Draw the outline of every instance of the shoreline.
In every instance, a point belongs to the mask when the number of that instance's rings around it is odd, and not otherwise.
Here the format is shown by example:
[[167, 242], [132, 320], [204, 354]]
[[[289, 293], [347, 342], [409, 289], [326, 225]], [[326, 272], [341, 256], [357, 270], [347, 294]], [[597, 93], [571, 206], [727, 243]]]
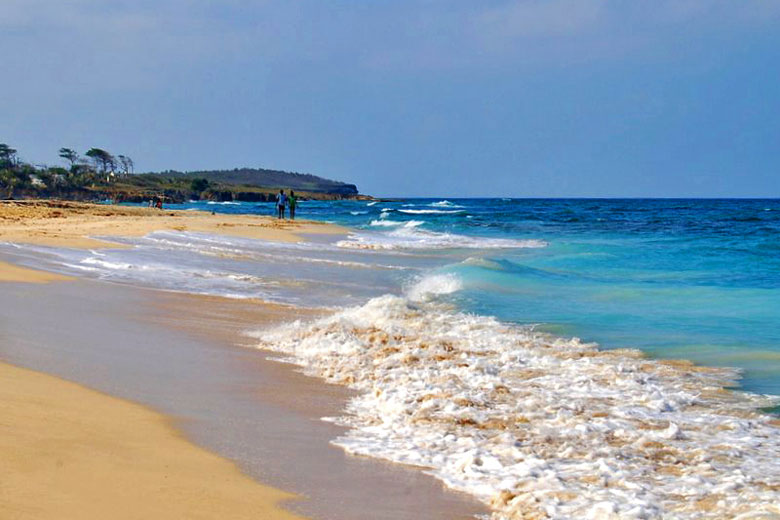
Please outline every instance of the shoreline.
[[[295, 495], [261, 483], [249, 477], [232, 462], [189, 441], [172, 424], [172, 419], [143, 405], [113, 396], [53, 375], [8, 363], [2, 355], [0, 363], [0, 463], [4, 468], [3, 491], [0, 495], [0, 515], [23, 519], [93, 518], [218, 517], [226, 515], [237, 519], [302, 520], [300, 516], [280, 507], [282, 503], [301, 499]], [[18, 285], [71, 281], [75, 278], [0, 261], [0, 283]]]
[[[532, 342], [545, 341], [550, 341], [550, 345], [544, 346], [545, 350], [555, 345], [556, 349], [565, 349], [561, 353], [553, 354], [551, 359], [555, 359], [554, 363], [560, 366], [562, 371], [565, 373], [568, 360], [561, 364], [560, 360], [574, 359], [585, 356], [594, 362], [598, 361], [603, 367], [609, 371], [613, 370], [612, 365], [628, 366], [628, 371], [620, 369], [619, 374], [639, 374], [635, 375], [619, 376], [623, 379], [623, 384], [635, 385], [636, 384], [646, 384], [647, 376], [641, 374], [650, 374], [650, 379], [647, 381], [664, 381], [668, 379], [675, 381], [674, 385], [683, 385], [674, 388], [671, 386], [662, 386], [667, 383], [661, 383], [657, 390], [661, 392], [671, 391], [680, 393], [679, 399], [672, 394], [665, 394], [664, 399], [669, 399], [671, 404], [666, 404], [662, 403], [664, 410], [675, 412], [675, 420], [689, 421], [687, 423], [683, 422], [683, 430], [680, 429], [670, 421], [663, 421], [661, 416], [653, 419], [659, 421], [647, 423], [640, 420], [637, 425], [630, 422], [629, 416], [623, 415], [618, 415], [622, 421], [626, 423], [621, 429], [620, 435], [624, 436], [628, 439], [634, 439], [635, 433], [644, 430], [654, 431], [663, 429], [662, 433], [639, 434], [644, 435], [637, 438], [636, 442], [632, 444], [632, 449], [636, 448], [637, 452], [631, 457], [635, 460], [648, 459], [650, 465], [672, 478], [676, 475], [680, 475], [679, 469], [687, 467], [688, 463], [696, 462], [692, 459], [687, 461], [687, 448], [682, 450], [682, 446], [671, 448], [675, 443], [670, 441], [685, 441], [688, 437], [688, 433], [698, 438], [700, 428], [693, 425], [696, 422], [693, 417], [686, 417], [684, 413], [694, 401], [690, 401], [691, 398], [684, 396], [680, 392], [697, 391], [703, 388], [706, 390], [703, 400], [715, 400], [709, 405], [714, 405], [713, 410], [701, 410], [708, 413], [713, 412], [718, 415], [728, 418], [733, 424], [732, 428], [743, 428], [747, 430], [751, 430], [759, 427], [749, 418], [755, 418], [755, 411], [749, 411], [744, 407], [745, 403], [741, 403], [735, 410], [728, 411], [720, 406], [728, 404], [727, 401], [737, 396], [736, 394], [730, 397], [726, 396], [725, 383], [730, 377], [725, 370], [721, 376], [716, 374], [717, 370], [698, 368], [689, 368], [682, 362], [674, 362], [659, 360], [650, 360], [643, 357], [638, 357], [638, 352], [634, 353], [626, 350], [600, 351], [594, 350], [587, 353], [589, 346], [577, 342], [570, 344], [565, 344], [566, 338], [551, 337], [546, 339], [537, 336]], [[201, 334], [209, 336], [220, 336], [220, 332], [215, 334], [213, 329], [221, 329], [227, 333], [228, 329], [224, 327], [224, 318], [232, 319], [234, 314], [228, 313], [219, 315], [215, 318], [203, 312], [206, 307], [218, 306], [223, 303], [217, 303], [218, 297], [194, 297], [197, 298], [212, 298], [209, 304], [197, 305], [198, 312], [194, 312], [194, 316], [189, 316], [189, 322], [183, 322], [181, 316], [189, 311], [188, 305], [198, 301], [188, 295], [181, 295], [181, 304], [171, 303], [173, 298], [164, 295], [154, 298], [168, 302], [160, 306], [156, 306], [158, 311], [167, 312], [169, 317], [165, 318], [153, 313], [145, 313], [154, 320], [159, 320], [162, 324], [176, 328], [180, 328], [182, 332]], [[495, 424], [504, 429], [523, 431], [530, 427], [533, 428], [535, 423], [539, 421], [543, 423], [546, 420], [544, 414], [537, 413], [534, 420], [525, 420], [515, 425], [502, 423], [502, 418], [492, 418], [484, 424]], [[420, 352], [413, 356], [416, 344], [414, 338], [417, 337], [418, 332], [410, 329], [410, 335], [411, 341], [408, 345], [404, 345], [404, 339], [400, 336], [393, 336], [394, 342], [401, 341], [397, 346], [389, 347], [388, 354], [392, 354], [393, 347], [397, 353], [399, 347], [403, 349], [410, 348], [409, 355], [409, 363], [420, 363], [420, 356], [425, 357]], [[220, 341], [224, 344], [236, 345], [235, 337], [235, 333], [241, 329], [238, 325], [240, 323], [250, 324], [256, 328], [258, 323], [252, 319], [236, 319], [230, 328], [231, 334], [228, 334]], [[455, 417], [455, 425], [468, 428], [472, 427], [481, 428], [483, 419], [474, 414], [474, 417], [469, 416], [462, 423], [463, 417]], [[497, 508], [502, 509], [506, 506], [518, 512], [516, 508], [522, 505], [519, 500], [514, 500], [515, 497], [519, 497], [522, 495], [511, 494], [506, 496], [505, 502], [510, 501], [513, 503], [495, 503]], [[593, 412], [592, 422], [600, 424], [606, 422], [603, 418], [610, 417], [609, 410], [599, 410]], [[339, 439], [334, 440], [334, 444], [340, 445], [350, 452], [367, 455], [370, 455], [369, 451], [362, 451], [359, 447], [356, 449], [350, 449], [344, 442], [344, 436], [340, 434]], [[670, 450], [670, 454], [665, 455], [663, 460], [654, 458], [658, 455], [654, 451], [659, 447], [656, 445], [668, 445]], [[637, 405], [642, 405], [645, 394], [637, 386], [636, 395], [631, 397], [635, 400]], [[485, 395], [481, 397], [477, 397], [475, 401], [463, 400], [465, 408], [475, 407], [470, 414], [478, 409], [477, 405], [468, 403], [479, 403]], [[614, 436], [608, 438], [606, 442], [613, 447], [620, 446], [625, 443], [617, 441]], [[685, 384], [685, 378], [681, 376], [692, 377], [696, 378], [700, 376], [703, 379], [701, 384], [691, 381]], [[710, 395], [710, 386], [717, 386], [724, 395]], [[398, 459], [390, 453], [380, 457], [404, 463], [404, 459]], [[491, 398], [503, 399], [500, 404], [504, 406], [508, 403], [502, 394], [496, 394], [496, 396], [491, 396]], [[531, 373], [527, 374], [521, 370], [517, 374], [524, 374], [520, 378], [529, 377], [533, 380], [537, 375]], [[709, 507], [706, 503], [698, 504], [686, 506], [687, 507], [702, 508]], [[309, 365], [309, 370], [306, 372], [312, 375], [317, 375], [315, 370], [311, 370], [312, 364], [304, 363], [303, 366]], [[703, 441], [694, 445], [697, 450], [708, 444]], [[323, 321], [312, 330], [312, 333], [316, 339], [317, 332], [316, 327], [323, 327]], [[454, 373], [459, 371], [458, 367], [470, 365], [467, 363], [453, 366]], [[670, 462], [664, 459], [674, 456], [673, 463], [675, 467], [668, 467]], [[426, 395], [421, 395], [417, 401], [427, 401], [430, 396]], [[202, 318], [212, 318], [211, 323], [201, 323]], [[767, 427], [777, 426], [777, 421], [770, 421], [767, 425]], [[345, 330], [345, 333], [351, 337], [354, 335], [355, 331]], [[369, 343], [375, 340], [374, 336], [365, 338]], [[324, 372], [330, 372], [332, 368], [323, 366]], [[482, 326], [489, 327], [493, 327], [487, 320]], [[335, 415], [343, 415], [343, 410], [336, 410]], [[756, 433], [759, 437], [766, 434], [763, 430]], [[566, 501], [574, 500], [570, 495], [566, 495]], [[316, 312], [303, 317], [310, 318], [315, 316]], [[276, 341], [282, 344], [284, 338], [276, 338]], [[765, 483], [766, 486], [773, 486], [771, 480]], [[523, 336], [516, 339], [521, 342], [526, 340]], [[696, 409], [697, 406], [701, 407], [701, 402], [697, 405], [695, 403], [692, 409]], [[337, 331], [341, 324], [337, 324], [333, 330]], [[588, 410], [588, 406], [583, 403], [583, 410]], [[236, 308], [242, 307], [242, 303], [236, 303]], [[301, 330], [296, 330], [296, 334], [300, 332], [305, 332], [306, 328]], [[269, 348], [271, 350], [284, 351], [284, 349]], [[599, 381], [600, 375], [596, 374], [595, 381]], [[557, 393], [557, 388], [547, 388], [547, 390], [553, 390]], [[219, 233], [210, 228], [209, 233]], [[756, 456], [766, 455], [762, 452], [758, 452]], [[469, 350], [465, 345], [464, 348], [464, 354]], [[355, 326], [362, 327], [359, 320]], [[270, 337], [271, 341], [275, 341], [273, 334]], [[368, 350], [362, 349], [357, 349], [363, 352], [368, 352]], [[722, 458], [718, 461], [720, 463], [726, 460]], [[594, 438], [595, 445], [600, 443]], [[532, 386], [538, 386], [538, 383], [532, 383]], [[353, 391], [359, 388], [353, 385]], [[324, 322], [326, 327], [332, 326]], [[503, 386], [505, 392], [510, 391]], [[542, 357], [547, 356], [547, 353], [543, 353]], [[229, 304], [225, 303], [226, 307], [234, 304]], [[251, 354], [247, 354], [246, 357], [251, 357]], [[322, 359], [318, 359], [317, 362], [322, 362]], [[593, 483], [587, 482], [590, 487]], [[557, 457], [552, 456], [551, 461]], [[268, 323], [276, 322], [275, 319]], [[437, 400], [430, 403], [436, 404]], [[261, 318], [261, 324], [265, 323]], [[497, 347], [496, 352], [501, 351]], [[705, 372], [713, 372], [708, 375]], [[602, 403], [609, 407], [608, 403]], [[378, 457], [375, 453], [372, 457]], [[768, 471], [769, 475], [774, 471]], [[624, 413], [630, 410], [623, 410]], [[529, 423], [531, 426], [524, 426]], [[242, 353], [240, 357], [245, 357]], [[339, 371], [339, 367], [334, 367]], [[552, 406], [552, 402], [547, 404]], [[479, 466], [480, 462], [475, 463]], [[280, 315], [285, 313], [281, 311]], [[503, 333], [508, 332], [505, 329]], [[320, 338], [321, 341], [326, 338]], [[291, 404], [291, 401], [285, 404]], [[435, 465], [429, 465], [435, 468]], [[664, 427], [668, 428], [663, 431]], [[423, 334], [421, 330], [419, 334]], [[444, 358], [448, 358], [445, 354]], [[615, 360], [614, 364], [611, 360]], [[614, 376], [618, 376], [617, 372]], [[695, 376], [698, 372], [699, 376]], [[430, 417], [426, 420], [430, 421]], [[679, 432], [684, 431], [685, 434]], [[625, 447], [621, 449], [629, 449]], [[502, 464], [507, 465], [503, 461]]]
[[[84, 280], [66, 283], [32, 284], [8, 283], [3, 300], [16, 302], [12, 309], [4, 304], [0, 319], [17, 328], [0, 343], [0, 359], [88, 386], [101, 392], [148, 407], [167, 418], [187, 440], [236, 464], [242, 472], [263, 485], [294, 492], [300, 499], [284, 502], [284, 508], [308, 518], [363, 519], [367, 510], [377, 519], [465, 519], [486, 510], [469, 496], [444, 489], [440, 483], [416, 469], [399, 467], [368, 458], [349, 456], [330, 442], [345, 429], [320, 420], [323, 415], [338, 415], [351, 392], [300, 374], [291, 366], [267, 360], [268, 353], [238, 345], [246, 338], [237, 334], [249, 324], [278, 323], [309, 315], [309, 311], [234, 299], [153, 290]], [[62, 328], [68, 323], [86, 323], [77, 316], [89, 316], [89, 328]], [[48, 321], [35, 327], [35, 312], [44, 312]], [[36, 303], [46, 301], [43, 309]]]

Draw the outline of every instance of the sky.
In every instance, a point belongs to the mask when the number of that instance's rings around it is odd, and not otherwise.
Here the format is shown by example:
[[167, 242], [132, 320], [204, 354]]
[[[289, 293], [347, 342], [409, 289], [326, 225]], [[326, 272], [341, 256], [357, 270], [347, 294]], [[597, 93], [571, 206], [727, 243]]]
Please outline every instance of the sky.
[[84, 151], [93, 146], [133, 157], [137, 171], [216, 169], [262, 167], [310, 173], [357, 184], [361, 192], [381, 196], [622, 197], [780, 197], [780, 0], [173, 0], [2, 0], [0, 11], [0, 50], [4, 67], [0, 79], [0, 140], [18, 149], [21, 159], [38, 164], [57, 164], [60, 146]]

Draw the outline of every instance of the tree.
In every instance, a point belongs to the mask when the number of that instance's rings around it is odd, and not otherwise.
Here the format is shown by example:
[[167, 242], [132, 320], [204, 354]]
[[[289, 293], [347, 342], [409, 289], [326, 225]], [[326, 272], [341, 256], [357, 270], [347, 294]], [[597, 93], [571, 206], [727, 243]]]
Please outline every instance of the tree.
[[108, 152], [102, 149], [96, 148], [92, 148], [87, 151], [85, 155], [91, 158], [96, 168], [99, 168], [102, 173], [105, 173], [114, 169], [116, 164], [114, 157]]
[[79, 158], [79, 154], [72, 149], [68, 148], [61, 148], [59, 151], [59, 157], [63, 158], [69, 162], [72, 171]]
[[16, 165], [16, 155], [17, 151], [4, 143], [0, 143], [0, 168], [4, 167], [8, 168], [12, 167]]
[[0, 189], [5, 190], [5, 198], [9, 199], [13, 198], [13, 193], [14, 187], [19, 183], [13, 171], [9, 169], [0, 169]]
[[125, 175], [133, 173], [134, 164], [132, 159], [128, 156], [122, 155], [118, 155], [118, 159], [122, 169], [123, 174]]
[[204, 178], [197, 178], [192, 180], [191, 184], [191, 188], [194, 192], [199, 193], [203, 192], [205, 190], [209, 187], [209, 181]]
[[5, 189], [6, 191], [6, 198], [13, 198], [14, 188], [21, 188], [23, 189], [31, 187], [31, 179], [30, 175], [36, 173], [35, 169], [32, 166], [23, 164], [21, 167], [7, 168], [0, 168], [0, 188]]

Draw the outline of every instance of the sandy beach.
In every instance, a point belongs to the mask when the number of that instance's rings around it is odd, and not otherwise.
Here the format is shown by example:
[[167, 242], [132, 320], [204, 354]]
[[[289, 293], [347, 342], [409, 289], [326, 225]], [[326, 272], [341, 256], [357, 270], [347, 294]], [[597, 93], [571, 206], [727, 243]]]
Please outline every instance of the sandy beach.
[[154, 231], [163, 230], [188, 231], [219, 234], [285, 242], [296, 242], [301, 234], [337, 234], [345, 232], [341, 227], [320, 222], [279, 220], [264, 216], [212, 214], [200, 211], [162, 210], [141, 207], [101, 205], [64, 201], [0, 201], [0, 241], [4, 241], [75, 248], [123, 247], [114, 243], [99, 240], [91, 237], [111, 235], [132, 236], [142, 236]]
[[3, 482], [0, 497], [0, 516], [8, 519], [198, 518], [293, 519], [298, 517], [277, 507], [278, 501], [292, 499], [292, 495], [257, 483], [241, 473], [234, 465], [184, 440], [168, 423], [166, 418], [139, 405], [113, 398], [57, 378], [2, 363], [0, 367], [0, 465], [3, 469]]
[[[277, 507], [279, 501], [293, 499], [293, 495], [258, 483], [241, 473], [235, 465], [188, 442], [169, 423], [165, 417], [146, 408], [44, 374], [0, 363], [0, 412], [3, 417], [0, 438], [0, 464], [4, 468], [0, 515], [5, 518], [216, 518], [220, 517], [292, 519], [299, 517]], [[114, 244], [88, 239], [87, 234], [115, 233], [120, 229], [129, 234], [144, 233], [174, 225], [206, 230], [235, 225], [237, 232], [257, 236], [256, 227], [280, 240], [293, 240], [288, 226], [260, 226], [234, 218], [227, 222], [208, 222], [209, 215], [186, 215], [185, 224], [179, 224], [177, 214], [161, 216], [152, 211], [137, 211], [133, 208], [103, 208], [82, 203], [4, 203], [0, 211], [0, 236], [3, 240], [75, 247], [110, 246]], [[0, 282], [41, 283], [69, 281], [70, 277], [0, 262]], [[322, 231], [320, 226], [297, 226], [311, 232]]]
[[[343, 429], [319, 420], [323, 415], [337, 415], [351, 392], [295, 373], [289, 366], [268, 362], [260, 351], [238, 347], [246, 327], [310, 318], [322, 312], [253, 301], [135, 289], [93, 282], [21, 266], [0, 261], [0, 278], [4, 283], [0, 321], [5, 332], [0, 340], [0, 394], [3, 405], [2, 465], [6, 467], [0, 513], [11, 518], [294, 518], [298, 517], [360, 519], [371, 509], [374, 518], [465, 518], [484, 509], [467, 496], [445, 491], [439, 482], [415, 470], [348, 456], [329, 442]], [[161, 212], [144, 208], [99, 206], [75, 203], [17, 202], [0, 204], [0, 241], [72, 248], [114, 248], [122, 245], [90, 238], [94, 236], [136, 236], [163, 229], [187, 230], [288, 242], [298, 240], [298, 234], [340, 233], [342, 228], [310, 222], [292, 223], [261, 217], [214, 215], [198, 212]]]
[[6, 262], [0, 262], [0, 282], [14, 282], [37, 283], [45, 283], [55, 281], [62, 281], [71, 280], [74, 278], [49, 272], [25, 268]]

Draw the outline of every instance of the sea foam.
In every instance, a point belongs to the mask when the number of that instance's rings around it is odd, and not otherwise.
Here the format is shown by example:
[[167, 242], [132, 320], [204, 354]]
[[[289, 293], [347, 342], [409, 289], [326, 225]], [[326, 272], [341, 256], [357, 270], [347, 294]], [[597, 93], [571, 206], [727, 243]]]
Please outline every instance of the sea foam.
[[430, 206], [435, 207], [456, 208], [463, 208], [466, 206], [455, 204], [447, 200], [441, 200], [443, 201], [434, 202], [430, 204]]
[[455, 275], [448, 272], [443, 274], [438, 274], [428, 275], [421, 278], [410, 287], [406, 292], [407, 296], [411, 301], [416, 302], [427, 301], [440, 296], [454, 293], [462, 289], [463, 285], [460, 279]]
[[409, 214], [459, 214], [464, 212], [466, 210], [452, 210], [430, 209], [399, 209], [398, 212]]
[[338, 421], [350, 430], [333, 442], [349, 452], [424, 468], [452, 488], [473, 494], [493, 507], [495, 519], [546, 518], [754, 518], [780, 514], [778, 503], [780, 437], [771, 417], [753, 411], [775, 401], [765, 396], [723, 390], [738, 378], [736, 371], [696, 367], [685, 363], [650, 360], [633, 350], [601, 351], [576, 339], [556, 338], [486, 317], [456, 312], [431, 299], [432, 293], [458, 290], [453, 278], [434, 277], [420, 280], [421, 287], [408, 290], [410, 298], [386, 295], [310, 323], [297, 322], [255, 334], [259, 348], [285, 353], [285, 360], [300, 365], [306, 374], [359, 390]]
[[468, 236], [451, 233], [444, 233], [425, 230], [418, 227], [425, 222], [411, 220], [406, 222], [386, 220], [384, 216], [382, 219], [372, 221], [371, 226], [391, 227], [396, 228], [387, 233], [375, 233], [363, 232], [353, 233], [345, 240], [338, 241], [336, 245], [341, 248], [387, 250], [410, 249], [500, 249], [523, 248], [539, 248], [544, 247], [548, 244], [541, 240], [530, 239], [522, 240]]

